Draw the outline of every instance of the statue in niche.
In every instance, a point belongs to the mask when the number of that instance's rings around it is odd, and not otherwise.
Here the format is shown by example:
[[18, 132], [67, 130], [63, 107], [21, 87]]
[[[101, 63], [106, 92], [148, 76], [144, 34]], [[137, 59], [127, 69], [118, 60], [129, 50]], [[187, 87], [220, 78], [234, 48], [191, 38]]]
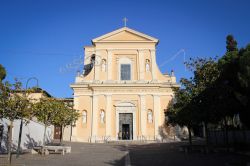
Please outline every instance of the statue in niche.
[[105, 121], [104, 117], [105, 119], [105, 114], [104, 110], [101, 110], [100, 115], [100, 119], [101, 123], [104, 123]]
[[102, 67], [102, 72], [106, 72], [106, 60], [104, 59], [102, 59], [102, 65], [101, 69]]
[[145, 69], [146, 67], [146, 72], [149, 72], [150, 70], [150, 63], [149, 59], [146, 59], [146, 64]]
[[148, 123], [153, 123], [153, 114], [151, 110], [149, 110], [148, 113]]
[[85, 124], [86, 124], [87, 120], [87, 112], [85, 111], [83, 111], [82, 116], [82, 123]]

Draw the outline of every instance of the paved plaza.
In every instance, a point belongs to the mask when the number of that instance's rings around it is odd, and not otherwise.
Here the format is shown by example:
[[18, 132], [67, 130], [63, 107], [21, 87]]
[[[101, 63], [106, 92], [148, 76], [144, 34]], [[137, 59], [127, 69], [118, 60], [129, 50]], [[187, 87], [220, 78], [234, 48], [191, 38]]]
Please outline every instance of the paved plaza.
[[[180, 143], [162, 143], [142, 144], [122, 143], [98, 144], [76, 143], [65, 143], [72, 146], [72, 153], [63, 155], [57, 154], [51, 154], [46, 156], [26, 154], [21, 155], [17, 160], [15, 155], [13, 155], [13, 162], [15, 165], [32, 166], [127, 166], [144, 166], [151, 165], [155, 166], [159, 165], [168, 166], [244, 166], [250, 163], [250, 157], [245, 155], [240, 155], [232, 153], [213, 153], [205, 154], [198, 152], [186, 153], [179, 151]], [[4, 165], [7, 161], [7, 155], [0, 155], [0, 165]]]

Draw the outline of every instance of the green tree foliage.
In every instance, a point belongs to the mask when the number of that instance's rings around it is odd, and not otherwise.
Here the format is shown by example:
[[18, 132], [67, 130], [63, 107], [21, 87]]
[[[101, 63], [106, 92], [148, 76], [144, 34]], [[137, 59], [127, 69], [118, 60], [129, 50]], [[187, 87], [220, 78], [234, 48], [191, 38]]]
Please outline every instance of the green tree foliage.
[[21, 90], [21, 86], [22, 86], [20, 82], [16, 81], [13, 85], [7, 82], [4, 83], [0, 82], [0, 118], [5, 118], [9, 120], [10, 121], [8, 133], [8, 143], [9, 159], [9, 163], [11, 163], [11, 153], [12, 135], [13, 121], [19, 119], [25, 118], [29, 119], [31, 114], [30, 105], [30, 103], [28, 99], [23, 95], [19, 93], [17, 93]]
[[191, 131], [192, 126], [196, 123], [192, 120], [194, 119], [193, 117], [192, 110], [187, 106], [191, 99], [191, 95], [189, 91], [185, 89], [176, 89], [175, 92], [175, 97], [170, 103], [168, 108], [166, 114], [168, 118], [167, 123], [173, 125], [173, 126], [178, 125], [182, 126], [187, 126], [189, 134], [189, 141], [190, 145], [192, 144]]
[[239, 115], [241, 120], [246, 127], [250, 128], [250, 123], [249, 119], [250, 115], [250, 91], [249, 87], [250, 83], [250, 45], [238, 51], [237, 43], [233, 36], [229, 35], [227, 38], [226, 45], [227, 51], [224, 56], [218, 60], [218, 64], [213, 58], [205, 59], [199, 58], [195, 59], [191, 59], [186, 64], [189, 70], [193, 72], [193, 78], [187, 79], [181, 79], [182, 88], [175, 91], [175, 99], [169, 106], [167, 110], [168, 122], [172, 124], [176, 124], [190, 126], [201, 123], [204, 123], [206, 128], [208, 124], [222, 125], [227, 131], [228, 125], [228, 121], [232, 120], [234, 116]]
[[68, 125], [70, 125], [72, 124], [78, 119], [79, 115], [77, 111], [73, 109], [73, 108], [63, 101], [55, 99], [56, 98], [41, 98], [39, 102], [35, 103], [34, 106], [35, 115], [40, 122], [44, 123], [45, 127], [44, 134], [44, 144], [45, 146], [46, 138], [46, 130], [48, 126], [52, 125], [59, 126], [63, 128]]
[[228, 35], [226, 38], [226, 46], [227, 52], [238, 51], [237, 44], [237, 42], [232, 35]]
[[0, 109], [1, 115], [0, 113], [0, 118], [5, 118], [11, 121], [13, 121], [17, 119], [25, 118], [30, 119], [32, 113], [30, 105], [31, 104], [26, 96], [21, 93], [19, 93], [21, 89], [22, 85], [20, 82], [17, 81], [13, 84], [11, 84], [7, 82], [3, 83], [0, 83]]
[[242, 122], [246, 125], [246, 127], [250, 128], [250, 123], [249, 119], [250, 115], [250, 109], [249, 111], [250, 105], [250, 44], [244, 49], [242, 49], [239, 53], [239, 70], [237, 74], [239, 82], [240, 88], [236, 93], [236, 95], [239, 101], [240, 101], [244, 108], [240, 113], [240, 117]]
[[203, 99], [198, 97], [206, 88], [211, 86], [219, 76], [218, 66], [215, 60], [211, 58], [207, 59], [203, 58], [198, 58], [196, 59], [190, 59], [190, 61], [185, 63], [190, 71], [194, 72], [194, 77], [188, 79], [182, 78], [180, 82], [181, 82], [182, 88], [175, 91], [175, 101], [177, 102], [171, 104], [167, 111], [167, 115], [169, 120], [169, 123], [174, 124], [178, 124], [181, 126], [187, 126], [189, 130], [189, 140], [191, 144], [191, 135], [190, 131], [193, 126], [199, 124], [203, 122], [208, 123], [208, 118], [210, 114], [209, 110], [205, 106], [204, 109], [200, 109], [199, 105], [201, 104]]
[[0, 81], [1, 83], [3, 79], [4, 80], [6, 76], [6, 71], [4, 67], [0, 64]]
[[233, 37], [230, 34], [227, 38], [227, 51], [225, 55], [221, 58], [219, 62], [219, 66], [221, 71], [221, 75], [217, 82], [217, 86], [223, 87], [227, 93], [223, 96], [221, 95], [225, 102], [224, 103], [227, 107], [223, 111], [231, 114], [234, 113], [240, 114], [240, 118], [243, 123], [246, 127], [250, 128], [250, 123], [248, 119], [250, 114], [249, 109], [250, 105], [249, 103], [250, 99], [249, 98], [249, 93], [250, 69], [250, 50], [249, 52], [250, 47], [249, 45], [243, 48], [238, 51], [237, 47], [237, 43]]
[[52, 123], [55, 126], [60, 126], [61, 128], [60, 143], [63, 139], [64, 128], [67, 126], [72, 125], [75, 123], [79, 116], [79, 114], [77, 110], [73, 109], [73, 105], [67, 102], [59, 100], [57, 100], [57, 110], [54, 111], [57, 111], [56, 116], [53, 118]]
[[45, 146], [46, 142], [46, 131], [48, 126], [52, 125], [53, 121], [53, 120], [57, 115], [57, 113], [60, 108], [60, 106], [54, 98], [41, 98], [40, 101], [39, 101], [33, 105], [34, 114], [38, 120], [39, 121], [43, 123], [44, 123], [44, 132], [43, 143], [43, 147]]

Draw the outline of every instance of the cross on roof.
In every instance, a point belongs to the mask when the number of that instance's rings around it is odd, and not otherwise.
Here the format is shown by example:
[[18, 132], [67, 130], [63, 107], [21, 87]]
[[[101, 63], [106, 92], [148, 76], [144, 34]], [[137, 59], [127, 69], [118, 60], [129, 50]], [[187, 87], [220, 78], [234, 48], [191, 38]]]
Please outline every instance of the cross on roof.
[[123, 18], [124, 25], [126, 28], [127, 25], [127, 21], [129, 20], [125, 17], [126, 18]]

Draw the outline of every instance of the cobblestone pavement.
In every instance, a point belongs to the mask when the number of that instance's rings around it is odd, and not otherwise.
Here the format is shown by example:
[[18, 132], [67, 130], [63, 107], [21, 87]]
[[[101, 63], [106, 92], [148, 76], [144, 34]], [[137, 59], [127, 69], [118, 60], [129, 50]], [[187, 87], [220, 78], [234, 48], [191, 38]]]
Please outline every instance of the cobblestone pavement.
[[[197, 152], [189, 153], [179, 152], [179, 143], [165, 143], [159, 144], [155, 143], [151, 144], [129, 144], [125, 143], [99, 144], [75, 143], [65, 143], [72, 146], [72, 153], [63, 155], [57, 154], [51, 154], [46, 156], [26, 154], [21, 155], [17, 160], [15, 155], [13, 155], [13, 162], [15, 165], [24, 166], [108, 166], [106, 165], [113, 166], [128, 165], [137, 166], [145, 166], [149, 165], [156, 166], [160, 165], [167, 166], [246, 166], [250, 161], [250, 156], [239, 155], [231, 153], [216, 153], [204, 154]], [[0, 166], [7, 162], [7, 155], [0, 155]]]

